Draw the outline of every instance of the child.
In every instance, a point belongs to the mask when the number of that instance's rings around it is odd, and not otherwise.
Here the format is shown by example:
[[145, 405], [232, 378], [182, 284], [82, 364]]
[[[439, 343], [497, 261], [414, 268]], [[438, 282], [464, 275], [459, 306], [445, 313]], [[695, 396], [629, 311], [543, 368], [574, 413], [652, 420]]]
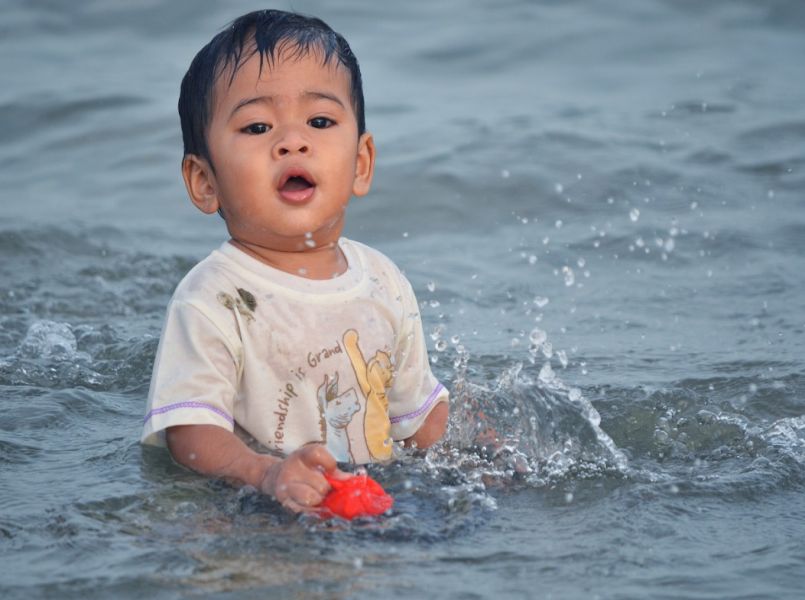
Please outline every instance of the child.
[[[320, 503], [330, 488], [322, 472], [344, 477], [336, 462], [360, 464], [390, 459], [393, 439], [426, 448], [442, 437], [446, 426], [448, 393], [431, 373], [416, 300], [409, 283], [385, 256], [363, 245], [340, 237], [349, 198], [369, 192], [375, 161], [374, 139], [365, 129], [362, 84], [358, 63], [345, 40], [321, 20], [269, 9], [243, 15], [197, 54], [182, 82], [179, 106], [184, 145], [183, 176], [191, 200], [203, 213], [220, 213], [232, 238], [193, 268], [179, 284], [169, 305], [153, 373], [142, 441], [166, 445], [177, 462], [198, 472], [254, 486], [294, 511], [309, 511]], [[243, 441], [245, 433], [273, 454], [258, 453]]]

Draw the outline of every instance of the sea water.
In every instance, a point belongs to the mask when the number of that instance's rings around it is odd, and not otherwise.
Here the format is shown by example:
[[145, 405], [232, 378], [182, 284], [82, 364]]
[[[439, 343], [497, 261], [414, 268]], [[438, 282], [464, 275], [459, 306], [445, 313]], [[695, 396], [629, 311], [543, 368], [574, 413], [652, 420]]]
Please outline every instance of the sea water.
[[454, 394], [448, 438], [426, 453], [398, 449], [396, 462], [369, 470], [397, 498], [393, 512], [379, 520], [349, 523], [295, 517], [258, 493], [198, 477], [174, 464], [165, 452], [138, 445], [149, 378], [167, 300], [187, 269], [226, 238], [222, 220], [193, 210], [179, 181], [181, 143], [175, 107], [179, 81], [195, 51], [230, 19], [259, 6], [251, 2], [58, 2], [9, 0], [0, 7], [0, 206], [0, 588], [3, 598], [800, 598], [805, 584], [805, 136], [805, 6], [799, 0], [411, 1], [403, 3], [298, 1], [274, 5], [320, 15], [349, 39], [364, 69], [368, 124], [380, 149], [373, 193], [352, 203], [345, 235], [378, 247], [403, 267], [418, 294], [435, 373]]

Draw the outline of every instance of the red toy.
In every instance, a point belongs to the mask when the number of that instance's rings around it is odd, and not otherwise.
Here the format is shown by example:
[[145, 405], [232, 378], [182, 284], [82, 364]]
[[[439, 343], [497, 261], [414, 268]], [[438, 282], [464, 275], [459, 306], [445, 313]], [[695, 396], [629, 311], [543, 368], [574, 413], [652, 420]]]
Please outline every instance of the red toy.
[[325, 477], [332, 487], [332, 489], [322, 502], [321, 506], [329, 511], [332, 515], [341, 517], [348, 520], [362, 516], [374, 516], [383, 514], [392, 507], [394, 501], [377, 482], [364, 473], [353, 476], [347, 479], [337, 479], [325, 473]]

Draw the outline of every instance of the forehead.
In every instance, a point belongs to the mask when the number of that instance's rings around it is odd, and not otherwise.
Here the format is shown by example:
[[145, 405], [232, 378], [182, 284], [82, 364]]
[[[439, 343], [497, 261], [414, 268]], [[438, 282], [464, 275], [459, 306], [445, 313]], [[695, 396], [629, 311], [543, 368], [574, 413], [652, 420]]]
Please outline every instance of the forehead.
[[225, 65], [216, 78], [213, 90], [212, 101], [213, 114], [251, 95], [279, 88], [281, 92], [291, 94], [325, 88], [332, 93], [337, 93], [346, 104], [350, 99], [351, 85], [349, 72], [334, 55], [325, 60], [325, 54], [315, 47], [305, 51], [294, 45], [285, 44], [278, 47], [273, 55], [262, 55], [252, 47], [244, 50], [244, 56], [248, 57], [236, 66], [232, 64]]

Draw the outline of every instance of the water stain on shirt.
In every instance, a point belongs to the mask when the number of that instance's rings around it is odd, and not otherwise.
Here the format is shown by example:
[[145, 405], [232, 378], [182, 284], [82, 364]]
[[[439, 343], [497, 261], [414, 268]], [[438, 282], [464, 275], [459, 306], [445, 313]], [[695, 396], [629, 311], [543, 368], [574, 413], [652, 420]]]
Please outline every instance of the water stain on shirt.
[[254, 311], [257, 306], [256, 299], [252, 293], [242, 288], [237, 288], [238, 297], [234, 297], [228, 293], [223, 291], [219, 292], [216, 296], [217, 300], [225, 307], [231, 310], [235, 310], [249, 321], [254, 321]]

